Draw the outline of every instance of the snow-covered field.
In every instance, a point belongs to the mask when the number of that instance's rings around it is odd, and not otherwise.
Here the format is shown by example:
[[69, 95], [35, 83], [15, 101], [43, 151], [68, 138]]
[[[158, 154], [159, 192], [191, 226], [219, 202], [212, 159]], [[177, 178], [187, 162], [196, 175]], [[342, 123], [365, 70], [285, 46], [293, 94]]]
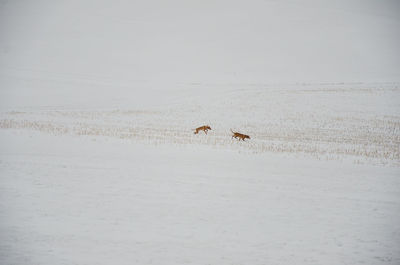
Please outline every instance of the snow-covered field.
[[[194, 148], [199, 145], [208, 145], [216, 148], [256, 153], [270, 152], [289, 153], [314, 157], [320, 159], [349, 159], [361, 163], [388, 164], [398, 165], [400, 160], [400, 119], [399, 115], [400, 83], [381, 83], [369, 84], [359, 83], [353, 84], [252, 85], [189, 85], [184, 89], [169, 92], [169, 104], [138, 108], [82, 109], [67, 107], [49, 107], [39, 108], [27, 107], [17, 110], [0, 113], [0, 128], [5, 129], [31, 130], [54, 135], [87, 136], [97, 139], [104, 136], [123, 139], [129, 142], [140, 142], [158, 144], [190, 145]], [[252, 135], [251, 141], [239, 143], [231, 138], [230, 129]], [[207, 123], [212, 129], [207, 136], [193, 134], [193, 129]]]
[[[0, 1], [0, 264], [80, 264], [216, 264], [220, 265], [311, 264], [400, 264], [400, 69], [398, 48], [400, 44], [399, 2], [390, 0], [340, 1], [178, 1], [22, 1]], [[250, 135], [251, 140], [241, 141], [232, 139], [230, 129]], [[208, 124], [213, 129], [207, 133], [194, 134], [193, 129]]]
[[1, 258], [3, 264], [242, 264], [398, 264], [399, 260], [399, 181], [397, 168], [360, 165], [343, 162], [285, 158], [272, 154], [249, 155], [230, 151], [196, 147], [178, 148], [170, 145], [152, 146], [130, 143], [125, 140], [91, 141], [82, 137], [52, 136], [36, 133], [1, 131], [2, 140], [12, 144], [2, 143], [1, 162], [2, 179], [1, 184]]
[[[207, 86], [196, 85], [202, 88], [201, 94], [193, 88], [178, 92], [169, 100], [170, 104], [138, 109], [74, 109], [66, 107], [28, 107], [1, 113], [0, 128], [1, 149], [0, 154], [1, 189], [0, 207], [1, 227], [0, 258], [3, 264], [297, 264], [398, 264], [400, 260], [400, 184], [399, 171], [400, 115], [398, 106], [400, 91], [398, 84], [321, 84], [278, 87], [255, 86], [244, 89], [227, 87], [214, 93], [205, 93]], [[231, 138], [229, 127], [250, 134], [253, 139], [241, 142]], [[203, 122], [214, 128], [207, 134], [194, 135], [192, 129]]]

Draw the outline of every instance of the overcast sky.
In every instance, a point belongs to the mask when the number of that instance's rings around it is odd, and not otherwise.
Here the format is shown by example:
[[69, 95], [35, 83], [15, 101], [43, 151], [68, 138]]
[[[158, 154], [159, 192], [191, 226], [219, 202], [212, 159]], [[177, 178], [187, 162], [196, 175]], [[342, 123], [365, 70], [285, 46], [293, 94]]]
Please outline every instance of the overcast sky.
[[33, 1], [0, 1], [0, 71], [3, 84], [9, 84], [14, 77], [73, 80], [78, 79], [100, 80], [124, 84], [149, 81], [160, 82], [221, 82], [236, 83], [301, 82], [400, 81], [400, 1], [379, 0], [307, 1], [302, 0], [282, 1], [226, 1], [212, 0], [190, 1], [73, 1], [69, 0]]

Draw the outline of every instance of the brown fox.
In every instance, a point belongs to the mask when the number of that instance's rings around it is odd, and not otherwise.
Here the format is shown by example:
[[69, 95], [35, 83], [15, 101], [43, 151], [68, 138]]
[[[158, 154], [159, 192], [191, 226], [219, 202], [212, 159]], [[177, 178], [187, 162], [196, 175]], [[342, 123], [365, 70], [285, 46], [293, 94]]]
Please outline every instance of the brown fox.
[[199, 127], [195, 129], [193, 130], [195, 130], [194, 134], [198, 134], [201, 130], [205, 132], [206, 135], [209, 129], [210, 131], [211, 129], [211, 127], [207, 125]]
[[237, 132], [233, 132], [232, 129], [230, 129], [232, 133], [233, 133], [232, 138], [235, 137], [235, 138], [239, 138], [239, 142], [241, 140], [245, 141], [243, 140], [247, 139], [245, 138], [250, 139], [250, 136], [248, 135], [242, 134]]

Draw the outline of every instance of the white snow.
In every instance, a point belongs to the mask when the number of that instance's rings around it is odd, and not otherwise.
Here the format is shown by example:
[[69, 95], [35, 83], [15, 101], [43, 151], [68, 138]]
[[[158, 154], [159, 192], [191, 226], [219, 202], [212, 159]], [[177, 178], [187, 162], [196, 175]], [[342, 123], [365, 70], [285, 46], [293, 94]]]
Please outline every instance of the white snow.
[[398, 233], [400, 180], [398, 167], [357, 165], [353, 163], [284, 157], [274, 154], [251, 155], [205, 147], [179, 148], [173, 145], [151, 146], [113, 139], [94, 141], [80, 137], [60, 136], [2, 130], [1, 173], [1, 231], [0, 256], [3, 264], [211, 264], [354, 264], [358, 263], [371, 264], [397, 264], [400, 260], [398, 249], [400, 238]]
[[[310, 1], [94, 1], [22, 1], [0, 1], [0, 264], [219, 264], [400, 264], [400, 111], [399, 2], [390, 0]], [[231, 138], [230, 129], [250, 135], [252, 139], [240, 142]], [[208, 134], [193, 134], [193, 129], [206, 123], [213, 128]]]

